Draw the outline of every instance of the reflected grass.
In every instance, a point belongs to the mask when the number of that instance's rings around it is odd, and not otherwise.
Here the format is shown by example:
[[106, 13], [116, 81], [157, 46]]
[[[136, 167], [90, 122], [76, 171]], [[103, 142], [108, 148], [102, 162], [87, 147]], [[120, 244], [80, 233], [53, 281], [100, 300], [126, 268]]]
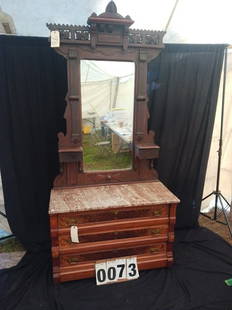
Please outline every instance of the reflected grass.
[[98, 143], [110, 141], [110, 140], [103, 137], [98, 133], [94, 134], [96, 135], [90, 134], [83, 134], [83, 144], [84, 166], [84, 171], [104, 170], [127, 169], [131, 168], [131, 152], [127, 151], [128, 152], [123, 152], [113, 153], [111, 143], [103, 145], [95, 145]]

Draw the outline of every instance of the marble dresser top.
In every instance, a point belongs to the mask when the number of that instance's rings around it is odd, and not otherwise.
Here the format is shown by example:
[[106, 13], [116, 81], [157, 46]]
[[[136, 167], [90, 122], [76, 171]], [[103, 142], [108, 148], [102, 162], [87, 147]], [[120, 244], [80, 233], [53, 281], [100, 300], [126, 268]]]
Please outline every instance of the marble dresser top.
[[150, 182], [145, 182], [126, 184], [117, 184], [70, 188], [62, 189], [52, 189], [51, 194], [49, 212], [50, 214], [59, 213], [83, 211], [96, 210], [100, 209], [115, 208], [138, 206], [147, 206], [156, 204], [179, 203], [179, 199], [171, 192], [159, 181], [154, 181]]
[[179, 199], [173, 194], [159, 181], [153, 181], [151, 182], [145, 182], [126, 184], [117, 184], [70, 188], [62, 189], [52, 189], [51, 194], [49, 212], [50, 214], [83, 211], [95, 210], [111, 208], [116, 208], [136, 206], [147, 206], [156, 204], [179, 203]]

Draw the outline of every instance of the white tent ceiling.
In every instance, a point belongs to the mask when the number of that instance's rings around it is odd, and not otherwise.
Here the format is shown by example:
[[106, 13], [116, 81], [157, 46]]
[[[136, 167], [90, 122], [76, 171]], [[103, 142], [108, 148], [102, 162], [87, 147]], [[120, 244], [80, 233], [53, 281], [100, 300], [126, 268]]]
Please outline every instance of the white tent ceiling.
[[[182, 42], [191, 43], [232, 43], [232, 32], [230, 31], [232, 24], [231, 16], [232, 0], [179, 0], [178, 5], [165, 37], [166, 42], [178, 43]], [[0, 0], [1, 9], [12, 16], [16, 29], [18, 35], [41, 36], [48, 36], [49, 32], [46, 26], [46, 22], [50, 22], [70, 24], [85, 24], [88, 17], [94, 11], [98, 14], [103, 12], [109, 0], [34, 0], [36, 1], [26, 0], [21, 1], [13, 0]], [[176, 0], [145, 0], [141, 1], [129, 0], [115, 0], [119, 13], [125, 16], [128, 13], [135, 22], [132, 27], [137, 28], [160, 30], [164, 30]]]

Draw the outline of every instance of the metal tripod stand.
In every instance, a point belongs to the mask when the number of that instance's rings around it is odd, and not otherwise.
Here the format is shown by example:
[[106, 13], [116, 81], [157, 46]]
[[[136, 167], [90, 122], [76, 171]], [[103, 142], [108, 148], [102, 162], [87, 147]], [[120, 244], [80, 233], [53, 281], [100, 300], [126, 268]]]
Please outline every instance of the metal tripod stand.
[[[202, 215], [212, 220], [225, 225], [228, 227], [230, 234], [231, 238], [232, 236], [232, 229], [231, 224], [228, 217], [228, 209], [230, 213], [231, 211], [231, 205], [223, 195], [220, 190], [219, 188], [220, 184], [221, 164], [222, 155], [223, 139], [223, 131], [224, 119], [225, 97], [226, 80], [227, 62], [227, 47], [225, 50], [224, 64], [223, 81], [222, 103], [221, 113], [220, 132], [219, 144], [218, 155], [217, 176], [216, 181], [216, 189], [213, 191], [208, 195], [201, 200], [203, 201], [211, 196], [215, 195], [215, 201], [214, 214], [212, 218], [209, 216], [201, 212], [201, 216]], [[223, 213], [225, 221], [225, 222], [218, 220]], [[218, 212], [218, 206], [219, 202], [221, 207], [220, 212]]]

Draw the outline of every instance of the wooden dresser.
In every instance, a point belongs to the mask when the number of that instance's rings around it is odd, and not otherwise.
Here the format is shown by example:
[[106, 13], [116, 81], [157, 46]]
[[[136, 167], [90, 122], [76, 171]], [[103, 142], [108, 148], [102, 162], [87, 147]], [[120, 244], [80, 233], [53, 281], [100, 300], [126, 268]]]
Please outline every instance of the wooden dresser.
[[[50, 210], [51, 233], [52, 239], [53, 274], [56, 282], [60, 282], [91, 277], [95, 277], [95, 264], [97, 260], [121, 257], [136, 256], [139, 270], [149, 269], [170, 266], [173, 261], [172, 246], [174, 239], [174, 230], [176, 205], [180, 201], [159, 181], [126, 184], [94, 186], [60, 190], [53, 190], [51, 195]], [[71, 242], [71, 226], [77, 226], [79, 242]]]
[[[97, 269], [103, 260], [107, 270], [107, 279], [111, 280], [108, 273], [111, 264], [115, 263], [118, 271], [117, 261], [122, 259], [125, 263], [126, 277], [119, 276], [118, 280], [135, 278], [140, 270], [170, 266], [173, 260], [172, 245], [174, 238], [175, 211], [178, 200], [158, 179], [158, 174], [153, 167], [153, 160], [159, 158], [159, 147], [155, 142], [155, 133], [149, 130], [148, 125], [149, 114], [148, 105], [147, 85], [148, 64], [159, 55], [164, 46], [162, 41], [165, 32], [134, 29], [129, 28], [134, 22], [128, 14], [125, 18], [118, 13], [114, 2], [110, 1], [102, 14], [93, 13], [88, 19], [87, 26], [51, 24], [47, 24], [51, 34], [51, 46], [67, 60], [67, 70], [68, 90], [66, 98], [67, 103], [64, 117], [67, 125], [65, 134], [59, 133], [59, 151], [60, 173], [54, 181], [49, 210], [51, 227], [53, 269], [54, 280], [58, 282], [94, 277], [96, 267], [96, 281], [101, 268]], [[130, 268], [133, 264], [133, 271], [131, 276]]]

